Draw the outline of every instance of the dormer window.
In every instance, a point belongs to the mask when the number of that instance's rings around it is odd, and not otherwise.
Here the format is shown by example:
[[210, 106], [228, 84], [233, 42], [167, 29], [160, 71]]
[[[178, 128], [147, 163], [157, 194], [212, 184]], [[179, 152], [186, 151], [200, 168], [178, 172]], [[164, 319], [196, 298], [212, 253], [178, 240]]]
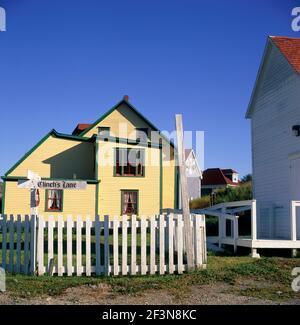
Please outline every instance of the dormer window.
[[143, 143], [147, 143], [148, 139], [148, 128], [136, 128], [136, 138], [137, 142]]
[[110, 135], [110, 127], [99, 127], [98, 130], [98, 135], [102, 137], [109, 137]]

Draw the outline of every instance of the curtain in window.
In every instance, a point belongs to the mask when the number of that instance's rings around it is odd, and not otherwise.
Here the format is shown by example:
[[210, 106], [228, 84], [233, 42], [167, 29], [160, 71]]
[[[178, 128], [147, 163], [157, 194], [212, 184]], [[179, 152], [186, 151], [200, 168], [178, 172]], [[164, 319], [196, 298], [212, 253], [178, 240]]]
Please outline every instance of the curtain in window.
[[62, 192], [61, 190], [48, 190], [48, 207], [47, 205], [48, 210], [61, 210]]

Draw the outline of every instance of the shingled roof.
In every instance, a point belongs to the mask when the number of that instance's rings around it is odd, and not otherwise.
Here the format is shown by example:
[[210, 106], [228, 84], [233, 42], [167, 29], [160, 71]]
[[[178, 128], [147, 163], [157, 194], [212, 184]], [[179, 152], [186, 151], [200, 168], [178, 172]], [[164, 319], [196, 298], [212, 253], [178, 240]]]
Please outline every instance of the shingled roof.
[[[219, 168], [208, 168], [210, 169], [206, 169], [203, 173], [203, 176], [202, 185], [233, 185], [235, 186], [239, 184], [237, 183], [236, 183], [231, 180], [227, 177], [225, 175], [223, 170]], [[226, 169], [227, 171], [230, 169]]]
[[300, 38], [283, 37], [277, 36], [272, 36], [270, 37], [273, 42], [279, 49], [293, 68], [295, 69], [298, 74], [300, 74]]

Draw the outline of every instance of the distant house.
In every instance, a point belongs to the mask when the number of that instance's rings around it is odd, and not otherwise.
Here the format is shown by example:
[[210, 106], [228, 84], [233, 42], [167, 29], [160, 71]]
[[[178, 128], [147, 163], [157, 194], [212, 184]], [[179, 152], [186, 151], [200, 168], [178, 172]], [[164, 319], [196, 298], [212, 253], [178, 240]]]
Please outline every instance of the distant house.
[[[258, 206], [257, 217], [257, 230], [259, 238], [291, 239], [290, 222], [290, 200], [300, 200], [300, 77], [300, 39], [285, 37], [268, 37], [264, 53], [246, 116], [246, 118], [251, 119], [252, 157], [253, 169], [253, 194]], [[300, 239], [300, 215], [298, 210], [297, 227], [298, 239]]]
[[239, 173], [232, 169], [208, 168], [210, 169], [206, 169], [203, 173], [203, 176], [201, 188], [202, 196], [209, 195], [215, 190], [225, 188], [231, 187], [235, 187], [239, 185]]
[[[187, 177], [188, 187], [189, 200], [192, 200], [201, 197], [201, 188], [202, 172], [200, 167], [198, 163], [196, 155], [193, 149], [185, 149], [185, 157], [186, 173]], [[179, 208], [181, 208], [181, 195], [179, 195]], [[180, 183], [179, 185], [179, 193], [181, 193]]]
[[189, 199], [192, 200], [201, 196], [201, 183], [202, 173], [198, 163], [196, 155], [193, 149], [186, 149], [185, 152], [186, 166], [186, 170], [188, 182], [189, 195]]

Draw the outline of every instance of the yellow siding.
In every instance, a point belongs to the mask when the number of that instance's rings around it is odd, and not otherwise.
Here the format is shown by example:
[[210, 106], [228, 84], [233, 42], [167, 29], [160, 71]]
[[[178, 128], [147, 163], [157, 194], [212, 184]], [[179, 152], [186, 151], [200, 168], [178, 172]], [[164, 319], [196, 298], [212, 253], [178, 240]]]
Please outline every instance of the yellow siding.
[[[88, 137], [92, 137], [93, 135], [98, 133], [98, 127], [102, 126], [103, 127], [110, 127], [111, 135], [117, 137], [133, 139], [136, 139], [136, 128], [149, 128], [149, 125], [133, 112], [126, 104], [123, 104], [115, 110], [88, 132], [83, 136]], [[126, 125], [125, 129], [119, 129]]]
[[145, 158], [146, 162], [152, 157], [157, 157], [156, 162], [156, 166], [151, 166], [147, 164], [145, 168], [145, 177], [114, 177], [113, 163], [109, 163], [106, 166], [100, 161], [103, 156], [105, 151], [106, 153], [105, 157], [108, 163], [110, 158], [113, 162], [113, 149], [117, 147], [122, 148], [139, 148], [139, 146], [132, 146], [124, 144], [120, 144], [104, 142], [99, 142], [99, 177], [100, 181], [99, 202], [99, 210], [101, 215], [108, 215], [112, 216], [121, 214], [121, 189], [135, 190], [139, 190], [139, 215], [152, 215], [160, 213], [160, 176], [159, 153], [159, 149], [140, 147], [145, 149]]
[[175, 196], [174, 198], [175, 188], [175, 170], [174, 151], [173, 147], [167, 146], [169, 145], [164, 145], [163, 148], [163, 208], [165, 209], [170, 208], [174, 208]]
[[[90, 215], [92, 218], [95, 214], [96, 200], [96, 185], [92, 184], [88, 184], [87, 189], [82, 191], [64, 191], [63, 210], [62, 212], [45, 212], [45, 190], [40, 190], [40, 199], [39, 214], [45, 216], [54, 215], [52, 216], [61, 215], [65, 217], [68, 215], [74, 215], [72, 216], [83, 215], [81, 216]], [[19, 189], [17, 186], [17, 182], [11, 181], [6, 182], [5, 200], [5, 214], [30, 214], [30, 194], [29, 190], [23, 189]]]
[[61, 139], [51, 136], [32, 153], [10, 174], [8, 176], [19, 176], [27, 177], [27, 170], [31, 170], [38, 173], [41, 177], [50, 178], [59, 178], [72, 179], [74, 174], [76, 174], [77, 179], [94, 179], [94, 144], [91, 143]]

